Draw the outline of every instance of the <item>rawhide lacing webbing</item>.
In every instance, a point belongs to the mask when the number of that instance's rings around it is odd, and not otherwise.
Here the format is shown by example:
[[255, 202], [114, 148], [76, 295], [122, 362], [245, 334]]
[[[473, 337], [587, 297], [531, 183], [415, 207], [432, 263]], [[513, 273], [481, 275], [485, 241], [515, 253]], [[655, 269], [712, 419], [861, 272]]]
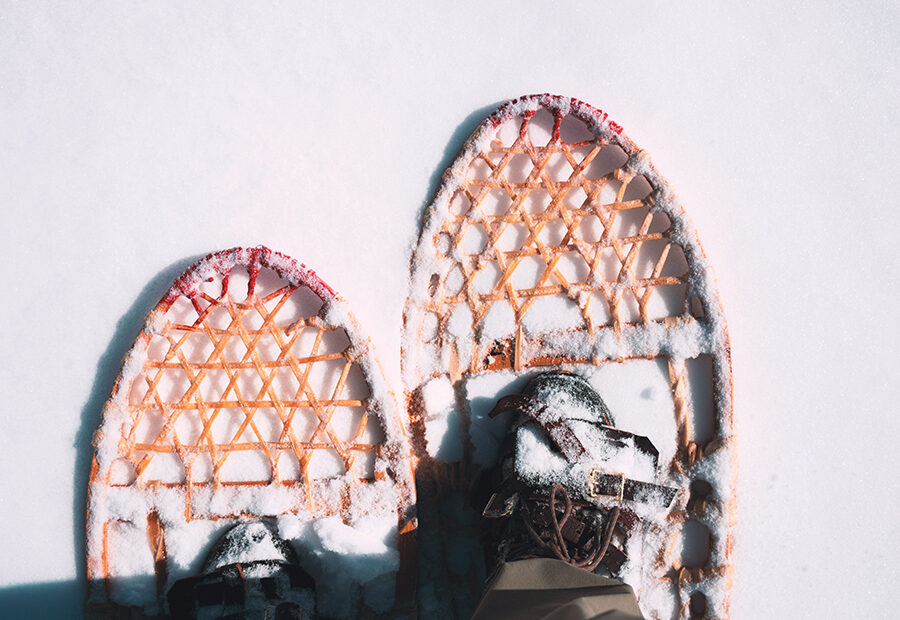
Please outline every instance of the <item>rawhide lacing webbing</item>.
[[[688, 315], [686, 285], [688, 275], [682, 246], [672, 241], [669, 218], [655, 206], [648, 181], [628, 167], [627, 140], [590, 130], [583, 119], [568, 115], [567, 106], [542, 105], [542, 116], [529, 109], [516, 118], [499, 111], [494, 128], [507, 121], [519, 124], [513, 136], [499, 136], [467, 155], [468, 167], [453, 170], [454, 190], [448, 200], [448, 214], [430, 247], [439, 260], [449, 257], [448, 268], [439, 273], [426, 308], [444, 326], [458, 305], [468, 305], [476, 331], [495, 304], [508, 305], [519, 324], [539, 298], [565, 298], [578, 307], [584, 326], [590, 333], [607, 325], [619, 330], [623, 326]], [[535, 131], [548, 130], [549, 138], [535, 139]]]

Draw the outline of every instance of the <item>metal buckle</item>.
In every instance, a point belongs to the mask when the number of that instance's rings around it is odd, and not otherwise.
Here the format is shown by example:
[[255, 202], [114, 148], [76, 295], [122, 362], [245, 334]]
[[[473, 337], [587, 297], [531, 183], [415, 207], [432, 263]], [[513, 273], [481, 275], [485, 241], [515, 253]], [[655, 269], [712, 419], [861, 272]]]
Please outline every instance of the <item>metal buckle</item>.
[[482, 516], [488, 518], [501, 518], [511, 515], [515, 509], [518, 503], [519, 496], [517, 492], [514, 493], [503, 501], [503, 509], [500, 510], [494, 506], [496, 500], [497, 500], [498, 495], [495, 491], [485, 506], [483, 511]]
[[[624, 494], [626, 478], [625, 474], [621, 473], [606, 473], [597, 468], [592, 468], [589, 474], [587, 487], [588, 495], [594, 498], [607, 497], [614, 497], [620, 504], [624, 498]], [[612, 495], [598, 491], [599, 481], [597, 477], [601, 475], [619, 476], [619, 487], [617, 495]]]

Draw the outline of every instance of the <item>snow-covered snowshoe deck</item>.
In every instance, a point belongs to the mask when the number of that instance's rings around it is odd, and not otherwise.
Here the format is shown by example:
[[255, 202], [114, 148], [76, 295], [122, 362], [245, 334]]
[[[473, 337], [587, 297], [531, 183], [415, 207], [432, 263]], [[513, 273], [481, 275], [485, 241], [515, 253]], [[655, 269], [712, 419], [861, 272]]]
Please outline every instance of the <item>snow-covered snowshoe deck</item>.
[[632, 552], [620, 575], [637, 590], [642, 611], [650, 618], [725, 618], [728, 612], [735, 505], [734, 488], [735, 463], [730, 356], [726, 325], [711, 272], [692, 225], [669, 187], [642, 152], [604, 112], [574, 99], [541, 94], [514, 100], [498, 109], [476, 130], [448, 172], [426, 216], [412, 264], [411, 292], [406, 306], [402, 364], [416, 455], [420, 529], [419, 605], [425, 616], [466, 618], [475, 607], [485, 576], [478, 539], [480, 510], [465, 503], [473, 475], [493, 463], [509, 418], [487, 418], [497, 397], [520, 391], [529, 377], [549, 368], [561, 368], [583, 375], [603, 397], [621, 429], [648, 436], [660, 451], [659, 483], [679, 489], [670, 512], [644, 520], [643, 548]]
[[292, 544], [317, 583], [319, 611], [331, 617], [377, 616], [403, 607], [413, 595], [415, 500], [410, 455], [403, 420], [370, 348], [344, 302], [311, 271], [287, 257], [262, 247], [230, 250], [210, 255], [185, 272], [151, 314], [125, 362], [95, 438], [96, 449], [89, 488], [88, 531], [89, 616], [105, 616], [128, 606], [136, 617], [165, 614], [165, 593], [177, 579], [199, 573], [210, 546], [226, 529], [242, 521], [265, 518], [284, 540]]

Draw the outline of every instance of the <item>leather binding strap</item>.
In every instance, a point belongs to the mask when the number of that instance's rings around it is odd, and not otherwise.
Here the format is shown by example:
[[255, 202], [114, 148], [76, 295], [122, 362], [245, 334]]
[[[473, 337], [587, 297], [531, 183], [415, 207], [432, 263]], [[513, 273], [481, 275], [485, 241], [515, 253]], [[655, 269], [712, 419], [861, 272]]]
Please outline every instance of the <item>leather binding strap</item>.
[[[500, 398], [488, 415], [493, 418], [506, 411], [514, 411], [538, 423], [546, 432], [555, 445], [571, 464], [577, 461], [586, 453], [584, 446], [566, 422], [564, 416], [557, 413], [540, 400], [521, 394], [512, 394]], [[609, 442], [624, 446], [624, 441], [631, 439], [637, 450], [653, 458], [655, 466], [659, 452], [648, 438], [615, 428], [605, 420], [580, 420], [596, 426]]]
[[589, 474], [587, 487], [590, 497], [612, 496], [619, 500], [636, 501], [656, 505], [663, 508], [668, 507], [678, 491], [674, 488], [630, 479], [621, 474], [615, 474], [605, 473], [594, 467]]
[[504, 411], [515, 411], [533, 420], [542, 426], [556, 446], [569, 462], [576, 462], [587, 452], [581, 442], [561, 416], [553, 415], [542, 415], [548, 410], [548, 406], [539, 400], [522, 394], [514, 394], [501, 397], [489, 414], [492, 419]]

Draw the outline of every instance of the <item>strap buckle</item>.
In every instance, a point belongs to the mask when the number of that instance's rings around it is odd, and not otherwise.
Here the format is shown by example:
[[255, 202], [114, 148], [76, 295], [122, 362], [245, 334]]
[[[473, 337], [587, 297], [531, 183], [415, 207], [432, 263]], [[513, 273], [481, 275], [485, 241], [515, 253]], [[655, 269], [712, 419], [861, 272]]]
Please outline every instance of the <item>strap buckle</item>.
[[[588, 476], [588, 480], [587, 491], [589, 496], [593, 498], [608, 497], [612, 496], [620, 503], [623, 501], [625, 488], [626, 477], [624, 473], [605, 473], [601, 470], [597, 468], [592, 468]], [[609, 476], [618, 478], [618, 490], [616, 494], [607, 493], [601, 490], [601, 476]]]
[[483, 509], [482, 516], [488, 518], [500, 518], [508, 516], [512, 514], [518, 505], [519, 495], [517, 491], [503, 501], [502, 508], [499, 506], [498, 495], [495, 491]]

